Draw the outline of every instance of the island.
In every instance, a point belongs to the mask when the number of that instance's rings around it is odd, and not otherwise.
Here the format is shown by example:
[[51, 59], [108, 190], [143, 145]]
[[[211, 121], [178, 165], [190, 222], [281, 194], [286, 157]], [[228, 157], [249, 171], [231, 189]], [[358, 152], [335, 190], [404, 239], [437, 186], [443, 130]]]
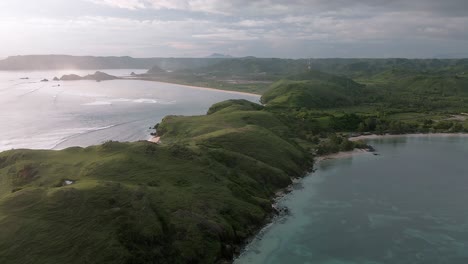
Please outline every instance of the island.
[[62, 81], [68, 81], [87, 80], [94, 80], [100, 82], [98, 81], [116, 80], [121, 78], [114, 76], [113, 76], [103, 72], [97, 71], [93, 74], [90, 74], [85, 76], [81, 76], [74, 74], [64, 75], [59, 79]]

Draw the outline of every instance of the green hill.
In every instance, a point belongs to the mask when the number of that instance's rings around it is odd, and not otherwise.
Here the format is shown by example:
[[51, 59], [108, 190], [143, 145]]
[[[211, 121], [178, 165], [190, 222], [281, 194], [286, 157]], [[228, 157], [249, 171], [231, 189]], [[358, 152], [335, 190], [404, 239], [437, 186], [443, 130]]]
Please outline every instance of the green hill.
[[289, 59], [247, 57], [245, 58], [225, 59], [215, 64], [196, 70], [197, 72], [210, 73], [219, 76], [263, 76], [273, 78], [276, 76], [282, 76], [299, 73], [307, 68], [307, 64], [302, 61]]
[[22, 264], [71, 263], [214, 263], [230, 259], [247, 237], [253, 235], [273, 211], [271, 198], [277, 190], [291, 184], [291, 176], [300, 176], [311, 164], [312, 158], [296, 144], [284, 136], [287, 127], [272, 114], [262, 110], [261, 106], [242, 100], [234, 100], [214, 105], [207, 116], [183, 117], [167, 117], [159, 126], [158, 132], [162, 137], [163, 144], [158, 145], [147, 142], [126, 143], [108, 142], [103, 145], [85, 148], [74, 148], [58, 151], [16, 150], [0, 153], [0, 226], [0, 263]]
[[308, 108], [329, 108], [350, 106], [355, 105], [362, 101], [365, 87], [357, 83], [350, 79], [314, 71], [309, 72], [296, 75], [290, 77], [279, 81], [273, 84], [267, 92], [263, 94], [261, 101], [269, 107]]

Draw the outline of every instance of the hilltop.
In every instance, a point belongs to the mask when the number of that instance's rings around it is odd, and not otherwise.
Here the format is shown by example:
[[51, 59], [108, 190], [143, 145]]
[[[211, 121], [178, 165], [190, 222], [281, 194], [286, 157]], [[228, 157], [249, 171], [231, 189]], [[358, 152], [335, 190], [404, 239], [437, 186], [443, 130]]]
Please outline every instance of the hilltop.
[[313, 108], [317, 109], [324, 108], [331, 108], [357, 105], [361, 102], [365, 93], [364, 85], [357, 83], [350, 79], [329, 74], [314, 71], [311, 71], [300, 74], [291, 76], [286, 79], [281, 80], [273, 84], [269, 90], [262, 95], [262, 103], [266, 104], [270, 107], [304, 108]]

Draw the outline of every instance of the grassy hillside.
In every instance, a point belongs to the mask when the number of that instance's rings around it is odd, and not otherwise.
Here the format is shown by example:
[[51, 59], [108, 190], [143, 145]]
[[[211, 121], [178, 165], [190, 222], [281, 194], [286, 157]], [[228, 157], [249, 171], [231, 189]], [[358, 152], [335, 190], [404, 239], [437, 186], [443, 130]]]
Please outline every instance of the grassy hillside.
[[157, 145], [146, 142], [126, 143], [108, 142], [100, 146], [51, 151], [17, 150], [0, 153], [0, 263], [213, 263], [232, 258], [241, 243], [261, 226], [272, 211], [271, 198], [276, 191], [290, 184], [292, 176], [300, 176], [311, 164], [312, 158], [299, 146], [283, 135], [287, 127], [272, 114], [262, 110], [260, 106], [242, 100], [225, 102], [212, 107], [208, 116], [188, 117], [167, 117], [159, 126], [163, 144]]
[[268, 91], [263, 94], [261, 100], [270, 111], [277, 113], [285, 123], [291, 124], [291, 130], [303, 139], [313, 139], [317, 133], [343, 132], [397, 133], [436, 132], [457, 132], [468, 131], [468, 119], [466, 115], [468, 111], [468, 80], [467, 76], [442, 73], [433, 73], [410, 70], [390, 70], [379, 73], [369, 78], [358, 79], [359, 83], [347, 78], [311, 70], [301, 74], [290, 76], [273, 84]]
[[[312, 70], [287, 76], [274, 83], [262, 97], [263, 106], [243, 100], [230, 100], [213, 105], [205, 116], [167, 116], [156, 128], [163, 144], [157, 145], [147, 142], [124, 143], [112, 142], [86, 148], [72, 148], [60, 151], [16, 150], [0, 153], [0, 263], [209, 263], [219, 263], [230, 260], [239, 249], [240, 244], [262, 226], [272, 213], [272, 198], [277, 191], [291, 183], [291, 177], [300, 176], [311, 167], [313, 153], [324, 154], [366, 146], [361, 143], [352, 143], [346, 139], [349, 132], [391, 133], [426, 132], [468, 132], [468, 111], [467, 76], [445, 71], [457, 62], [444, 62], [437, 72], [408, 71], [393, 69], [366, 74], [355, 81], [347, 77], [333, 75]], [[417, 61], [395, 60], [399, 64], [412, 63], [422, 67]], [[352, 67], [367, 72], [366, 65]], [[260, 64], [258, 72], [263, 71], [267, 64]], [[430, 66], [438, 62], [426, 62]]]
[[362, 79], [358, 81], [364, 82], [382, 95], [381, 104], [388, 108], [397, 108], [403, 111], [419, 112], [436, 111], [463, 112], [467, 110], [468, 96], [468, 77], [463, 75], [440, 73], [432, 73], [412, 71], [396, 70], [390, 70], [378, 74], [368, 79]]
[[414, 76], [424, 75], [429, 76], [468, 76], [468, 59], [404, 59], [398, 58], [384, 59], [289, 59], [244, 57], [246, 58], [236, 58], [220, 59], [216, 61], [203, 61], [206, 59], [200, 59], [199, 64], [187, 63], [188, 67], [182, 67], [185, 63], [180, 59], [172, 59], [174, 64], [181, 63], [177, 69], [169, 64], [158, 61], [155, 65], [171, 72], [158, 72], [143, 76], [144, 79], [215, 88], [223, 90], [231, 90], [264, 94], [272, 83], [282, 79], [290, 79], [292, 74], [298, 76], [293, 80], [311, 80], [306, 77], [305, 79], [298, 78], [307, 71], [331, 75], [335, 78], [339, 76], [354, 80], [359, 83], [377, 85], [385, 84], [391, 81], [398, 81], [397, 75]]
[[408, 59], [400, 58], [378, 59], [342, 59], [338, 58], [320, 59], [299, 59], [295, 60], [291, 59], [265, 58], [245, 57], [247, 58], [239, 58], [227, 59], [220, 61], [215, 64], [193, 69], [192, 70], [198, 73], [210, 73], [214, 75], [225, 76], [251, 76], [260, 74], [267, 76], [281, 78], [291, 75], [300, 73], [304, 71], [309, 67], [313, 70], [352, 78], [369, 78], [377, 74], [387, 71], [396, 70], [442, 74], [459, 74], [464, 72], [468, 72], [468, 59]]
[[195, 70], [198, 72], [210, 73], [219, 76], [231, 76], [235, 75], [240, 76], [282, 76], [297, 73], [303, 71], [307, 66], [301, 60], [270, 58], [263, 58], [247, 57], [245, 58], [227, 59], [206, 67]]
[[311, 71], [295, 75], [277, 82], [271, 86], [270, 90], [263, 94], [261, 101], [269, 107], [306, 108], [329, 108], [350, 106], [355, 105], [363, 101], [364, 90], [364, 86], [357, 83], [350, 79], [319, 72]]

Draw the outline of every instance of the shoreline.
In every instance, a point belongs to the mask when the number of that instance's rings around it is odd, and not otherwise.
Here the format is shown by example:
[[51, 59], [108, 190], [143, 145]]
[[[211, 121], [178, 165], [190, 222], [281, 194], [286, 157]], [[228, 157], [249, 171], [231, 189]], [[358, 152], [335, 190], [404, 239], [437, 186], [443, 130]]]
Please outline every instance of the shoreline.
[[153, 143], [157, 144], [161, 144], [161, 141], [159, 136], [153, 136], [149, 139], [147, 139], [147, 141]]
[[[314, 174], [316, 170], [316, 165], [323, 161], [353, 157], [354, 155], [371, 154], [374, 152], [369, 149], [356, 149], [349, 151], [343, 151], [314, 157], [314, 166], [312, 171], [306, 173], [303, 177], [293, 178], [291, 180], [291, 184], [284, 188], [276, 192], [272, 199], [274, 201], [272, 204], [273, 212], [265, 221], [264, 225], [258, 229], [257, 233], [251, 237], [247, 239], [241, 247], [240, 253], [233, 258], [232, 263], [233, 263], [246, 251], [249, 244], [254, 240], [260, 236], [279, 219], [282, 217], [287, 216], [289, 212], [289, 208], [279, 206], [279, 201], [294, 190], [294, 185], [299, 183], [303, 179]], [[416, 133], [414, 134], [404, 134], [394, 135], [390, 134], [380, 135], [375, 134], [369, 135], [363, 135], [347, 138], [351, 141], [368, 140], [389, 138], [408, 137], [468, 137], [468, 133]]]
[[248, 245], [275, 223], [279, 219], [288, 215], [289, 215], [289, 208], [279, 206], [279, 201], [289, 194], [294, 191], [294, 186], [300, 183], [305, 177], [312, 176], [316, 171], [315, 166], [322, 161], [345, 158], [351, 157], [355, 155], [366, 154], [372, 153], [372, 151], [365, 149], [355, 149], [351, 151], [338, 152], [315, 157], [314, 161], [314, 165], [311, 171], [305, 172], [304, 176], [291, 178], [291, 183], [286, 187], [277, 191], [272, 198], [273, 202], [271, 206], [273, 210], [265, 220], [263, 225], [259, 227], [257, 232], [253, 235], [245, 240], [240, 246], [240, 250], [239, 254], [234, 255], [234, 257], [230, 263], [234, 263], [238, 258], [244, 254], [247, 249]]
[[348, 140], [352, 141], [369, 140], [378, 139], [389, 138], [410, 137], [468, 137], [468, 133], [411, 133], [409, 134], [386, 134], [380, 135], [376, 134], [366, 135], [353, 136], [348, 138]]
[[260, 97], [263, 95], [259, 94], [251, 93], [238, 91], [232, 90], [226, 90], [201, 86], [197, 86], [185, 84], [163, 81], [149, 79], [141, 78], [123, 78], [119, 80], [133, 80], [142, 81], [155, 82], [165, 84], [179, 85], [182, 86], [189, 88], [201, 90], [214, 91], [218, 91], [228, 93], [241, 95], [256, 96]]
[[[306, 177], [311, 176], [317, 171], [315, 166], [324, 161], [338, 159], [349, 158], [356, 155], [369, 154], [374, 153], [369, 149], [355, 149], [350, 151], [343, 151], [314, 157], [314, 166], [312, 171], [306, 172], [304, 176], [291, 179], [291, 184], [284, 188], [277, 191], [272, 198], [273, 202], [272, 205], [273, 211], [265, 220], [264, 225], [259, 228], [256, 234], [246, 240], [240, 247], [240, 253], [234, 257], [231, 263], [234, 263], [247, 249], [248, 245], [275, 223], [279, 219], [288, 215], [289, 213], [289, 208], [279, 206], [279, 201], [295, 190], [294, 186], [299, 183]], [[402, 134], [394, 135], [390, 134], [380, 135], [375, 134], [369, 135], [363, 135], [347, 138], [351, 141], [368, 140], [389, 138], [408, 137], [468, 137], [468, 133], [415, 133], [413, 134]]]
[[335, 153], [325, 155], [316, 157], [314, 164], [315, 165], [323, 161], [330, 160], [345, 158], [354, 157], [352, 156], [358, 155], [371, 153], [374, 152], [369, 150], [369, 149], [353, 149], [355, 150], [347, 151], [343, 151]]

